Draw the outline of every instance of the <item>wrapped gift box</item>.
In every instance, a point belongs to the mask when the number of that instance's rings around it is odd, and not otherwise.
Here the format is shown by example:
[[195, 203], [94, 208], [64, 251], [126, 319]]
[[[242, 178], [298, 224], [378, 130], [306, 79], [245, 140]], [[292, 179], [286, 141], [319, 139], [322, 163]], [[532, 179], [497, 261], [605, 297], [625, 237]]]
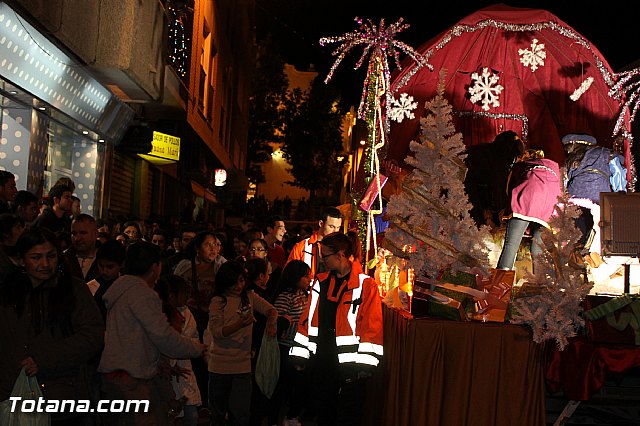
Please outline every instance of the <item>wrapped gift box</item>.
[[[491, 269], [491, 276], [478, 281], [478, 289], [482, 289], [486, 293], [492, 297], [485, 299], [477, 299], [475, 303], [475, 309], [473, 315], [473, 319], [478, 321], [505, 322], [509, 303], [511, 302], [512, 290], [515, 279], [515, 271]], [[491, 301], [496, 299], [502, 302], [499, 306], [495, 306]]]
[[[428, 316], [459, 321], [466, 321], [470, 319], [474, 308], [474, 301], [472, 297], [467, 294], [448, 288], [434, 286], [432, 290], [430, 285], [437, 283], [416, 280], [414, 287], [414, 296], [412, 310], [412, 315], [420, 317]], [[445, 271], [438, 278], [438, 283], [447, 283], [447, 285], [459, 286], [467, 288], [475, 288], [476, 282], [475, 275], [461, 272], [453, 273], [450, 271]]]
[[[474, 306], [474, 299], [467, 294], [453, 290], [441, 287], [436, 287], [436, 291], [441, 294], [459, 302], [461, 307], [465, 314], [465, 320], [472, 317]], [[444, 283], [448, 283], [473, 289], [476, 289], [476, 279], [475, 275], [462, 272], [458, 272], [454, 273], [447, 270], [439, 277], [438, 281]]]
[[640, 296], [633, 296], [625, 295], [617, 297], [592, 295], [588, 295], [584, 302], [584, 316], [586, 321], [587, 337], [588, 340], [595, 343], [602, 343], [632, 345], [640, 345], [640, 333], [637, 329], [640, 321]]
[[411, 313], [415, 318], [426, 317], [433, 317], [447, 319], [457, 321], [465, 321], [468, 319], [465, 311], [460, 302], [443, 295], [436, 292], [429, 294], [430, 290], [426, 292], [422, 292], [414, 287], [414, 293], [411, 306]]

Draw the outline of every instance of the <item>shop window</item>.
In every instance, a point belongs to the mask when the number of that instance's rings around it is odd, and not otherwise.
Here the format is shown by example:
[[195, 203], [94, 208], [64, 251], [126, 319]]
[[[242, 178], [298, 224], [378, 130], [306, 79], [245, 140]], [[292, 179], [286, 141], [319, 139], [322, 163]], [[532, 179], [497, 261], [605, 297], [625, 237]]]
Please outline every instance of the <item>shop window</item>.
[[0, 168], [8, 170], [15, 174], [18, 188], [28, 190], [38, 195], [45, 195], [60, 177], [70, 177], [76, 185], [74, 194], [80, 198], [83, 211], [93, 215], [100, 198], [96, 192], [101, 186], [103, 146], [61, 124], [56, 120], [58, 113], [52, 112], [51, 117], [32, 108], [11, 106], [13, 107], [1, 109], [0, 140]]
[[0, 118], [0, 170], [6, 170], [12, 172], [16, 177], [16, 184], [19, 189], [26, 189], [29, 163], [29, 146], [30, 134], [31, 112], [31, 108], [2, 108]]
[[45, 171], [46, 191], [61, 177], [70, 177], [76, 185], [74, 193], [80, 199], [82, 211], [93, 216], [97, 199], [96, 193], [101, 187], [101, 175], [98, 171], [100, 163], [102, 146], [64, 127], [52, 122], [49, 128], [49, 138], [47, 162]]

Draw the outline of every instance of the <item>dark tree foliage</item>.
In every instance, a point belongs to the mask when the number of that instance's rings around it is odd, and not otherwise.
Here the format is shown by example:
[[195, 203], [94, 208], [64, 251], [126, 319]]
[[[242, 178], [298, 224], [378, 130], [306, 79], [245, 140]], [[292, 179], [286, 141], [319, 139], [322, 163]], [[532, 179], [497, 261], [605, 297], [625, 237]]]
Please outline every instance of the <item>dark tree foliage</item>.
[[269, 37], [259, 43], [258, 48], [258, 55], [255, 73], [252, 82], [252, 92], [250, 100], [248, 153], [247, 154], [247, 176], [252, 183], [261, 183], [266, 180], [260, 164], [271, 160], [272, 149], [269, 142], [280, 142], [282, 137], [283, 121], [282, 105], [284, 105], [287, 93], [288, 79], [284, 71], [284, 61], [275, 48]]
[[339, 97], [336, 91], [331, 86], [325, 85], [321, 78], [316, 78], [313, 82], [309, 92], [295, 90], [288, 95], [285, 111], [286, 116], [282, 150], [285, 158], [291, 166], [289, 170], [294, 179], [289, 184], [309, 190], [312, 198], [317, 190], [334, 188], [335, 184], [344, 177], [342, 172], [344, 161], [338, 161], [338, 155], [343, 152], [341, 129], [343, 115], [339, 107]]

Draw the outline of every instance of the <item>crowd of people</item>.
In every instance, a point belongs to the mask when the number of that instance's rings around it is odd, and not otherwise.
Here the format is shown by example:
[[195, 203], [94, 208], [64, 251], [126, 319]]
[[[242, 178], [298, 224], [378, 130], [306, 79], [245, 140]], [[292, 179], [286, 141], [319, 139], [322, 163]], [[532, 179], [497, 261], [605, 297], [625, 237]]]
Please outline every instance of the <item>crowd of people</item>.
[[[38, 379], [45, 400], [55, 400], [148, 400], [149, 411], [136, 413], [50, 412], [52, 424], [86, 425], [139, 424], [147, 425], [200, 424], [206, 419], [213, 425], [298, 425], [315, 418], [318, 425], [358, 424], [367, 381], [382, 355], [382, 318], [381, 303], [375, 282], [361, 271], [356, 232], [343, 233], [343, 216], [337, 208], [325, 208], [316, 231], [301, 236], [288, 232], [282, 216], [244, 219], [240, 230], [190, 224], [175, 229], [158, 221], [125, 220], [115, 223], [74, 210], [72, 180], [59, 181], [49, 190], [46, 207], [29, 191], [17, 191], [13, 174], [0, 170], [0, 346], [0, 401], [7, 401], [21, 371]], [[280, 371], [274, 393], [267, 397], [254, 379], [263, 339], [277, 338]]]
[[[196, 425], [206, 419], [213, 425], [299, 425], [312, 418], [319, 425], [358, 424], [368, 381], [383, 354], [381, 301], [374, 280], [362, 272], [360, 247], [355, 231], [345, 232], [344, 219], [338, 208], [324, 208], [315, 231], [305, 226], [288, 233], [286, 222], [292, 216], [290, 199], [274, 202], [274, 216], [262, 198], [251, 202], [251, 210], [262, 214], [244, 220], [239, 228], [132, 220], [103, 220], [81, 212], [72, 179], [61, 179], [50, 188], [45, 204], [29, 191], [17, 190], [14, 174], [0, 170], [0, 353], [0, 402], [8, 400], [20, 372], [36, 377], [46, 400], [149, 400], [149, 411], [136, 413], [50, 413], [53, 425], [170, 424]], [[492, 143], [469, 148], [466, 161], [469, 170], [464, 186], [474, 207], [471, 212], [478, 224], [506, 221], [505, 241], [497, 268], [513, 269], [517, 251], [528, 227], [532, 233], [531, 255], [539, 254], [541, 227], [546, 227], [564, 187], [582, 210], [576, 222], [583, 235], [577, 246], [581, 253], [599, 252], [595, 236], [600, 192], [625, 190], [623, 160], [588, 135], [570, 134], [562, 139], [568, 161], [562, 168], [539, 152], [528, 151], [514, 132], [503, 132]], [[260, 351], [266, 340], [276, 338], [279, 350], [279, 373], [274, 392], [265, 392], [255, 379]]]

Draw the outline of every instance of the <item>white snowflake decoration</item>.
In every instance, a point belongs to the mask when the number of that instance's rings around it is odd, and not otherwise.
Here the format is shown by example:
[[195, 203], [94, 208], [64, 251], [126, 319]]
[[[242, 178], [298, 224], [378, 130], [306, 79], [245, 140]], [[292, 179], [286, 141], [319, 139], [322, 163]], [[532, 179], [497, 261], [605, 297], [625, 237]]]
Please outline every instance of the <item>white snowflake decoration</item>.
[[538, 44], [538, 40], [534, 38], [531, 44], [531, 50], [527, 49], [519, 49], [518, 52], [521, 57], [520, 62], [526, 67], [530, 67], [532, 72], [535, 72], [538, 68], [544, 66], [544, 59], [546, 59], [546, 55], [545, 46], [543, 43]]
[[593, 83], [594, 79], [593, 77], [588, 77], [588, 78], [584, 80], [581, 84], [581, 86], [577, 89], [570, 95], [570, 99], [575, 102], [576, 101], [588, 90], [592, 83]]
[[393, 99], [392, 103], [392, 107], [388, 111], [389, 115], [389, 119], [401, 123], [405, 117], [408, 119], [414, 119], [415, 115], [412, 111], [417, 108], [418, 104], [417, 102], [414, 102], [414, 98], [410, 96], [403, 92], [400, 96], [399, 100]]
[[488, 68], [484, 67], [481, 75], [474, 72], [471, 76], [473, 83], [468, 90], [471, 95], [470, 101], [474, 103], [481, 101], [483, 110], [488, 111], [490, 108], [489, 104], [494, 107], [500, 107], [499, 95], [504, 88], [501, 85], [497, 84], [499, 77], [495, 74], [491, 73]]

